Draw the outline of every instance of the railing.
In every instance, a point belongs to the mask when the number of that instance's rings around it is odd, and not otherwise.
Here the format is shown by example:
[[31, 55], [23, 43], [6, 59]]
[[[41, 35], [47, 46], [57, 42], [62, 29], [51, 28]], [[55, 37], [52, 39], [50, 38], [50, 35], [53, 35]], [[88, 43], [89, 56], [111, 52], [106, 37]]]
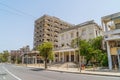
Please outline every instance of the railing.
[[108, 35], [115, 34], [120, 34], [120, 29], [114, 29], [116, 30], [111, 30], [104, 33], [104, 35]]
[[103, 39], [108, 40], [116, 40], [120, 39], [120, 34], [118, 35], [111, 35], [105, 36], [105, 38]]

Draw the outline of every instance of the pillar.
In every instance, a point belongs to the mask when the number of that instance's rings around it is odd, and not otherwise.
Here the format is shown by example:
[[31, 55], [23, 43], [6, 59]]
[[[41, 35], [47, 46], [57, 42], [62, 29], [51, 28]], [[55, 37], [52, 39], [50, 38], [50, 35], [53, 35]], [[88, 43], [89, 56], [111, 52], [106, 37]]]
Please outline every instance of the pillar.
[[76, 56], [75, 51], [73, 51], [74, 53], [74, 62], [76, 62]]
[[66, 62], [64, 60], [64, 52], [62, 52], [62, 62]]
[[22, 64], [24, 64], [24, 55], [22, 58]]
[[55, 52], [53, 56], [54, 58], [53, 62], [55, 63], [56, 62], [55, 59], [56, 61]]
[[71, 51], [69, 51], [69, 62], [71, 62]]
[[118, 52], [118, 65], [120, 71], [120, 56]]
[[107, 40], [106, 44], [107, 42], [107, 50], [108, 60], [109, 70], [112, 70], [112, 61], [111, 57], [110, 50], [109, 42]]
[[35, 65], [34, 57], [34, 55], [31, 60], [33, 61], [31, 61], [33, 65], [34, 63]]
[[59, 54], [58, 58], [59, 60], [57, 61], [61, 62], [61, 59], [60, 52], [57, 54]]
[[37, 64], [37, 57], [35, 57], [35, 64]]

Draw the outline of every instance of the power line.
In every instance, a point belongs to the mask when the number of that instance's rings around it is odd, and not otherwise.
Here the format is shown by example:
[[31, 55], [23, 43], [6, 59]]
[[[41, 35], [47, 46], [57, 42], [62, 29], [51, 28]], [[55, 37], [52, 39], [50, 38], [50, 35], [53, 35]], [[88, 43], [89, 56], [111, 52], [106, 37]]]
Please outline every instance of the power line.
[[[13, 10], [18, 13], [24, 15], [28, 16], [32, 18], [36, 18], [34, 16], [28, 13], [26, 13], [17, 9], [10, 6], [2, 3], [0, 1], [0, 5], [1, 5]], [[8, 12], [10, 11], [4, 10]], [[17, 15], [18, 15], [18, 14], [17, 13]]]
[[0, 11], [1, 11], [13, 14], [20, 16], [22, 16], [20, 14], [12, 12], [8, 10], [2, 9], [0, 9]]

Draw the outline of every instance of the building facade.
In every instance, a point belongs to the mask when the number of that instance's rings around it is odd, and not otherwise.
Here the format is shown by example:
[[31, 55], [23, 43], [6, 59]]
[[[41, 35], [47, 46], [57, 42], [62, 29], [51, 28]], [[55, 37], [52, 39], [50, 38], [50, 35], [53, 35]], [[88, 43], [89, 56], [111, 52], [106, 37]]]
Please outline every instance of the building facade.
[[110, 70], [119, 68], [120, 70], [120, 12], [118, 13], [113, 14], [106, 16], [102, 17], [102, 24], [105, 30], [104, 36], [106, 37], [104, 38], [106, 42], [107, 46], [107, 51], [109, 64], [109, 68]]
[[44, 42], [52, 42], [54, 46], [54, 48], [57, 48], [58, 46], [58, 37], [59, 31], [60, 31], [73, 26], [73, 25], [70, 24], [66, 22], [59, 19], [59, 18], [52, 16], [44, 15], [35, 21], [34, 34], [34, 49], [39, 45], [43, 43]]
[[[71, 45], [72, 40], [76, 39], [77, 38], [84, 39], [82, 40], [87, 40], [87, 41], [91, 39], [95, 38], [99, 36], [102, 36], [103, 35], [103, 31], [101, 27], [96, 24], [93, 20], [89, 21], [88, 21], [81, 24], [75, 25], [75, 26], [64, 30], [60, 32], [58, 36], [59, 36], [58, 39], [58, 45], [59, 47], [55, 49], [55, 61], [53, 62], [78, 62], [79, 60], [79, 55], [75, 52], [78, 50], [76, 45], [76, 48], [72, 48]], [[82, 55], [81, 58], [81, 63], [85, 64], [85, 62], [86, 62], [84, 57]]]

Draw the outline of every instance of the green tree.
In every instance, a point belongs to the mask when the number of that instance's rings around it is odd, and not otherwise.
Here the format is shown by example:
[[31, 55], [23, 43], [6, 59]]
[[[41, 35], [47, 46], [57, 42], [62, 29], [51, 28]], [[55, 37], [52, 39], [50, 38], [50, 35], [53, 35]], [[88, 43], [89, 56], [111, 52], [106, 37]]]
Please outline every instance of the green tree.
[[3, 62], [3, 53], [0, 53], [0, 62]]
[[[93, 48], [89, 42], [85, 40], [81, 40], [77, 38], [73, 40], [72, 39], [71, 46], [71, 47], [76, 48], [78, 45], [79, 43], [79, 47], [80, 55], [85, 57], [86, 61], [86, 66], [88, 63], [92, 58], [93, 54], [92, 55], [93, 51]], [[79, 42], [78, 43], [78, 41], [79, 41]]]
[[[86, 62], [86, 66], [90, 60], [91, 61], [94, 63], [98, 63], [102, 65], [104, 64], [104, 66], [106, 62], [107, 64], [107, 56], [106, 58], [107, 55], [105, 50], [103, 50], [102, 45], [103, 37], [100, 36], [100, 37], [95, 38], [88, 41], [84, 40], [79, 40], [79, 46], [80, 54], [81, 56], [85, 56]], [[71, 47], [77, 47], [78, 41], [77, 37], [76, 39], [72, 40], [71, 45]]]
[[3, 56], [5, 60], [6, 63], [8, 61], [9, 53], [7, 50], [5, 51], [3, 51]]
[[38, 46], [37, 49], [40, 53], [40, 54], [43, 58], [45, 62], [45, 69], [47, 69], [47, 60], [50, 60], [51, 59], [52, 61], [53, 57], [53, 50], [52, 52], [53, 46], [51, 42], [44, 42], [44, 43]]
[[93, 51], [93, 56], [94, 62], [99, 63], [99, 65], [103, 65], [103, 63], [107, 63], [107, 56], [106, 58], [107, 55], [105, 50], [103, 50], [103, 46], [102, 41], [103, 43], [103, 38], [104, 37], [101, 36], [97, 37], [89, 41], [94, 50]]
[[86, 66], [88, 63], [92, 58], [93, 54], [91, 53], [93, 53], [93, 49], [91, 45], [90, 45], [88, 41], [84, 40], [80, 40], [79, 43], [80, 55], [85, 57], [86, 59]]
[[7, 50], [5, 52], [4, 50], [1, 54], [0, 52], [0, 61], [3, 62], [7, 62], [8, 61], [9, 53]]

